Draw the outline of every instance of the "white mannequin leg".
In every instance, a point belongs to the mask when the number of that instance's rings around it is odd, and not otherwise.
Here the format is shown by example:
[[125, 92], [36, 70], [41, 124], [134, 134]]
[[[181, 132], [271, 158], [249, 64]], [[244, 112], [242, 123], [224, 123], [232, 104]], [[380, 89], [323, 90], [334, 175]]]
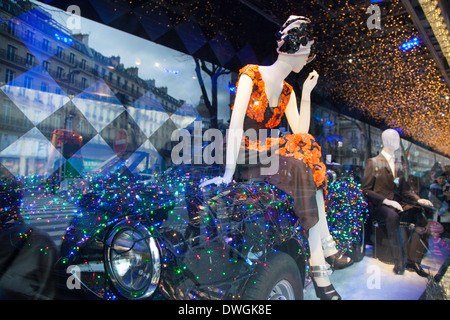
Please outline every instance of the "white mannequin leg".
[[[334, 241], [329, 231], [328, 225], [326, 217], [324, 197], [322, 188], [316, 191], [316, 200], [318, 209], [319, 219], [317, 224], [319, 229], [320, 237], [322, 244], [324, 244], [323, 252], [326, 258], [334, 254], [339, 253], [335, 245], [331, 246], [327, 245], [330, 241]], [[327, 243], [323, 243], [324, 241]]]
[[[311, 257], [310, 258], [310, 267], [317, 266], [325, 266], [326, 264], [324, 255], [321, 242], [319, 227], [319, 222], [316, 225], [309, 229], [309, 234], [308, 239], [310, 250]], [[323, 287], [327, 286], [331, 284], [328, 276], [322, 276], [318, 277], [314, 277], [315, 280], [318, 286]]]

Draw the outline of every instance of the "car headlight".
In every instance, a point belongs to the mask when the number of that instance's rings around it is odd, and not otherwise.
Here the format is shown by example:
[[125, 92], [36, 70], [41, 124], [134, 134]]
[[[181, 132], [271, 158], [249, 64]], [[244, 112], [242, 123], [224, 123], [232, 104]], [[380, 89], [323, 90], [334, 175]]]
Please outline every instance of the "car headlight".
[[156, 241], [149, 231], [141, 224], [125, 221], [114, 228], [108, 237], [105, 255], [106, 268], [110, 278], [118, 292], [126, 298], [131, 299], [141, 299], [151, 296], [157, 287], [160, 276], [160, 253]]

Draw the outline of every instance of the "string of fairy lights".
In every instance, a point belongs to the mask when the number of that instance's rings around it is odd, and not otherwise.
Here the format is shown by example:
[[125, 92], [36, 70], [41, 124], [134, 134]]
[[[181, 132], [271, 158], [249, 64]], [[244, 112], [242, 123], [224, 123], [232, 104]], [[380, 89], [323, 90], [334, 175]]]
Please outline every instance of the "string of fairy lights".
[[423, 10], [427, 20], [429, 22], [435, 36], [439, 44], [444, 56], [450, 64], [450, 34], [449, 27], [446, 23], [441, 9], [437, 0], [419, 0], [419, 4], [420, 4]]
[[[336, 5], [328, 8], [334, 15], [324, 14], [325, 23], [335, 27], [335, 32], [331, 33], [327, 30], [319, 30], [319, 37], [322, 47], [314, 66], [323, 77], [320, 90], [336, 101], [343, 101], [352, 109], [358, 109], [374, 121], [399, 130], [403, 137], [411, 138], [445, 155], [450, 156], [449, 110], [450, 100], [450, 90], [435, 61], [421, 39], [421, 36], [402, 4], [401, 0], [395, 0], [388, 3], [381, 2], [381, 29], [369, 29], [366, 23], [369, 16], [365, 11], [367, 4], [352, 4], [348, 1], [337, 1]], [[406, 50], [402, 45], [414, 39], [416, 43]], [[447, 48], [445, 41], [442, 48]]]
[[340, 253], [344, 253], [353, 251], [360, 244], [364, 241], [363, 236], [364, 228], [368, 215], [368, 205], [361, 190], [360, 186], [353, 178], [349, 177], [336, 180], [329, 184], [327, 189], [328, 193], [325, 199], [328, 226], [331, 234], [336, 243], [336, 246]]

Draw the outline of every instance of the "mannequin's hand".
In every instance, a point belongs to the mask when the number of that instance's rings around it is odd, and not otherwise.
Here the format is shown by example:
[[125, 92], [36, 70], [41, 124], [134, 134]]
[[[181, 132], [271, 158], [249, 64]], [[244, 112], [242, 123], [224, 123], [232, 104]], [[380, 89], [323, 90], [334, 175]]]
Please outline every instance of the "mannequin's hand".
[[303, 93], [311, 93], [314, 88], [316, 85], [319, 77], [318, 73], [314, 70], [308, 76], [303, 85]]
[[223, 177], [217, 177], [210, 179], [203, 182], [199, 185], [200, 187], [201, 188], [214, 183], [214, 184], [219, 185], [225, 183], [223, 184], [227, 184], [231, 182], [231, 179], [230, 179]]
[[416, 201], [420, 204], [420, 205], [429, 207], [433, 207], [433, 206], [432, 202], [427, 199], [420, 199]]
[[401, 205], [396, 201], [390, 200], [388, 199], [384, 199], [383, 201], [383, 205], [384, 204], [393, 208], [401, 212], [403, 211], [403, 209]]

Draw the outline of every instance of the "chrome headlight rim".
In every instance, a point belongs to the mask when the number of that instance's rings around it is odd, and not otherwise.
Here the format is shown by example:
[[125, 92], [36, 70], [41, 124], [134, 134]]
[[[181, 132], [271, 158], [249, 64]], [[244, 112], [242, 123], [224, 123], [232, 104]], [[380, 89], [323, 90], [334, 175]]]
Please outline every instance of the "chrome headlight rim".
[[[161, 268], [160, 252], [157, 240], [155, 238], [148, 229], [140, 223], [129, 220], [125, 220], [116, 225], [109, 234], [107, 239], [105, 251], [105, 266], [108, 276], [118, 293], [126, 299], [135, 300], [147, 298], [152, 295], [158, 286], [160, 278]], [[124, 284], [117, 275], [118, 271], [114, 265], [114, 255], [118, 255], [122, 254], [113, 248], [117, 239], [126, 232], [130, 232], [134, 235], [138, 235], [137, 239], [139, 239], [133, 243], [141, 242], [145, 245], [151, 258], [151, 274], [149, 275], [142, 274], [141, 276], [148, 279], [142, 287], [136, 290]], [[121, 252], [123, 253], [134, 250], [134, 245], [128, 250]]]

